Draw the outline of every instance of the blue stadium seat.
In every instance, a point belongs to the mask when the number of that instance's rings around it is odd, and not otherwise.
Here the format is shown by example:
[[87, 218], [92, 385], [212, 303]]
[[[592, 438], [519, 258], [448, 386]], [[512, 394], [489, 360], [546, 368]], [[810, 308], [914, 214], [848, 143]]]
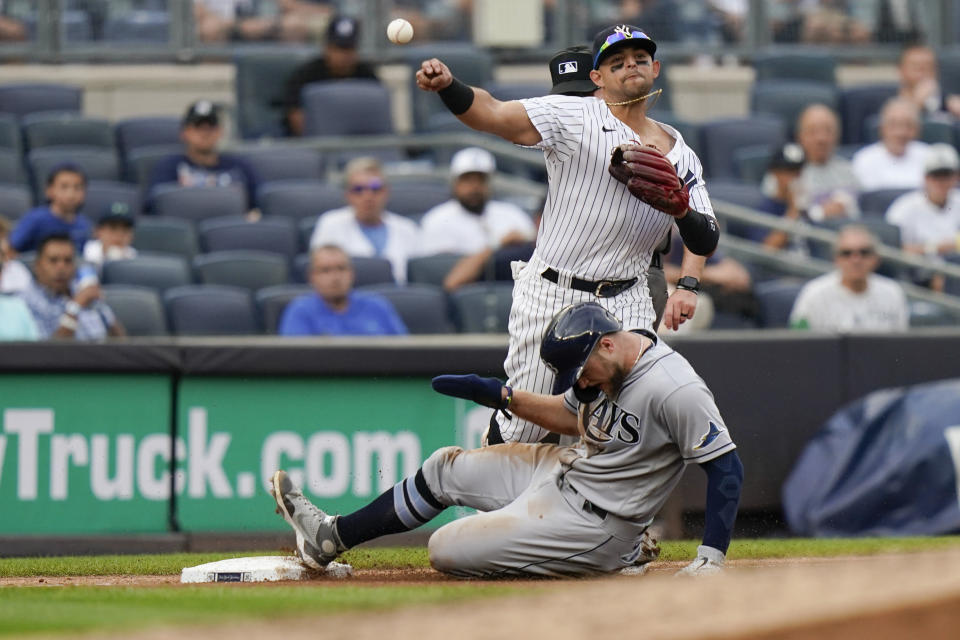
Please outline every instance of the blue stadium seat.
[[324, 163], [322, 155], [316, 150], [308, 149], [273, 147], [261, 147], [230, 153], [244, 159], [251, 165], [261, 184], [274, 181], [287, 180], [294, 180], [315, 181], [322, 180], [324, 176]]
[[722, 211], [718, 211], [718, 205], [716, 201], [723, 201], [751, 209], [758, 210], [762, 209], [768, 200], [758, 185], [726, 180], [718, 181], [708, 181], [707, 187], [716, 213], [721, 223], [725, 224], [725, 231], [732, 235], [750, 239], [749, 226], [742, 223], [727, 219]]
[[512, 303], [513, 283], [478, 283], [465, 285], [450, 294], [456, 324], [459, 332], [464, 333], [507, 333], [510, 310]]
[[445, 253], [415, 258], [408, 260], [407, 271], [407, 278], [410, 283], [430, 284], [436, 286], [442, 286], [444, 279], [451, 269], [463, 256], [458, 254]]
[[789, 317], [795, 301], [805, 282], [786, 278], [779, 279], [756, 283], [754, 287], [754, 294], [760, 305], [760, 326], [764, 328], [786, 328], [789, 324]]
[[170, 218], [150, 215], [152, 216], [142, 216], [137, 219], [133, 244], [140, 252], [161, 253], [172, 254], [191, 260], [198, 252], [198, 240], [193, 222], [177, 218]]
[[786, 141], [787, 131], [781, 119], [769, 116], [755, 116], [746, 118], [732, 118], [716, 120], [703, 123], [699, 126], [700, 134], [699, 155], [704, 167], [704, 176], [710, 186], [712, 180], [736, 178], [736, 174], [731, 154], [744, 147], [754, 147], [762, 144], [773, 147]]
[[115, 131], [118, 148], [122, 157], [127, 159], [133, 150], [158, 145], [167, 145], [181, 147], [180, 137], [181, 121], [179, 117], [171, 116], [163, 116], [161, 117], [143, 117], [129, 118], [118, 121], [115, 126]]
[[33, 200], [30, 190], [25, 186], [14, 184], [0, 184], [0, 215], [14, 221], [18, 219], [33, 206]]
[[18, 117], [14, 115], [6, 113], [0, 113], [0, 150], [14, 152], [19, 155], [22, 155], [23, 147], [23, 141], [22, 134]]
[[208, 252], [239, 250], [252, 250], [265, 251], [280, 254], [290, 259], [297, 253], [298, 241], [296, 227], [291, 219], [280, 217], [266, 217], [252, 223], [242, 216], [238, 217], [216, 218], [203, 220], [197, 223], [202, 250]]
[[309, 181], [284, 180], [263, 183], [258, 191], [257, 196], [260, 211], [265, 216], [283, 216], [298, 219], [303, 219], [317, 216], [329, 210], [341, 207], [346, 204], [343, 187], [332, 183]]
[[15, 185], [27, 186], [28, 182], [24, 169], [23, 158], [19, 151], [0, 149], [0, 183], [5, 183]]
[[156, 290], [148, 287], [125, 285], [106, 285], [101, 288], [105, 303], [110, 307], [130, 336], [162, 336], [168, 334], [166, 318], [162, 301]]
[[394, 307], [411, 334], [438, 334], [451, 333], [453, 329], [449, 320], [447, 300], [443, 290], [438, 287], [420, 284], [409, 284], [404, 286], [387, 284], [362, 287], [358, 290], [379, 294], [388, 299]]
[[237, 250], [233, 251], [222, 251], [197, 255], [193, 260], [193, 265], [198, 277], [198, 281], [205, 284], [225, 285], [255, 290], [288, 282], [289, 270], [289, 261], [284, 257], [273, 253], [249, 250]]
[[229, 216], [242, 216], [247, 212], [246, 194], [242, 189], [230, 187], [202, 186], [181, 187], [175, 184], [161, 185], [152, 190], [150, 196], [150, 208], [155, 215], [184, 218], [196, 221], [211, 218]]
[[422, 215], [431, 208], [452, 198], [450, 186], [447, 182], [435, 182], [406, 180], [402, 181], [393, 180], [390, 184], [390, 190], [387, 203], [387, 209], [393, 212], [419, 220]]
[[102, 280], [103, 284], [114, 284], [135, 285], [153, 288], [162, 291], [174, 287], [189, 284], [193, 281], [188, 263], [183, 257], [174, 255], [142, 254], [132, 259], [106, 262], [103, 267]]
[[42, 197], [50, 170], [54, 167], [65, 162], [70, 162], [81, 167], [90, 181], [95, 180], [116, 181], [120, 179], [120, 165], [115, 149], [111, 148], [89, 147], [45, 147], [31, 151], [27, 155], [33, 181], [34, 192], [39, 201]]
[[470, 44], [434, 42], [429, 44], [404, 47], [400, 52], [410, 71], [410, 94], [414, 128], [416, 132], [457, 131], [466, 131], [470, 130], [453, 116], [436, 96], [417, 88], [414, 73], [420, 66], [423, 60], [437, 57], [445, 62], [459, 80], [471, 86], [483, 87], [493, 81], [493, 58], [490, 52]]
[[751, 91], [750, 106], [752, 114], [766, 114], [779, 117], [787, 127], [787, 135], [792, 138], [798, 116], [808, 105], [816, 103], [824, 104], [836, 112], [838, 111], [839, 101], [837, 89], [832, 85], [812, 82], [777, 80], [755, 82]]
[[114, 133], [111, 125], [106, 119], [85, 117], [72, 112], [41, 112], [23, 116], [21, 123], [27, 150], [48, 147], [80, 146], [84, 147], [113, 149], [115, 145]]
[[80, 113], [82, 108], [83, 89], [74, 86], [58, 84], [25, 84], [0, 85], [0, 113], [8, 113], [20, 118], [31, 113], [46, 111], [66, 111]]
[[310, 244], [319, 216], [310, 216], [300, 220], [298, 223], [298, 228], [300, 240], [300, 247], [302, 251], [310, 251]]
[[843, 144], [861, 144], [865, 142], [863, 123], [870, 117], [879, 114], [885, 102], [897, 94], [898, 88], [897, 84], [885, 84], [848, 87], [841, 88], [839, 93], [842, 140]]
[[253, 335], [261, 333], [250, 291], [242, 288], [216, 285], [189, 285], [168, 290], [163, 296], [171, 329], [175, 335]]
[[[940, 82], [943, 92], [948, 95], [955, 94], [960, 94], [960, 47], [955, 44], [951, 47], [942, 49], [938, 52], [938, 63], [940, 78]], [[954, 7], [955, 19], [960, 15]]]
[[746, 183], [760, 185], [767, 171], [773, 151], [773, 146], [766, 144], [750, 145], [736, 149], [732, 154], [733, 158], [734, 172], [737, 178]]
[[161, 160], [172, 155], [183, 153], [183, 144], [157, 144], [130, 149], [124, 158], [123, 179], [136, 185], [141, 193], [145, 193], [149, 185], [151, 174], [156, 164]]
[[267, 52], [261, 51], [239, 52], [234, 56], [237, 115], [237, 126], [242, 137], [248, 139], [263, 137], [279, 137], [285, 135], [283, 123], [285, 88], [288, 80], [296, 68], [318, 54], [315, 48], [293, 48], [285, 47], [281, 50]]
[[904, 189], [888, 189], [859, 192], [858, 197], [859, 207], [864, 218], [876, 218], [883, 219], [888, 209], [893, 202], [902, 195], [913, 190], [911, 189]]
[[133, 10], [112, 17], [105, 22], [104, 29], [104, 40], [112, 43], [147, 44], [167, 44], [170, 39], [170, 18], [168, 12], [164, 10]]
[[756, 74], [756, 81], [784, 80], [813, 82], [836, 85], [836, 62], [833, 56], [827, 53], [808, 51], [781, 51], [769, 50], [758, 53], [754, 58], [753, 64]]
[[136, 187], [127, 183], [114, 181], [91, 180], [87, 185], [85, 201], [81, 211], [89, 217], [94, 223], [109, 208], [119, 206], [123, 207], [131, 216], [139, 216], [142, 212], [142, 202], [139, 191]]
[[268, 287], [258, 290], [255, 294], [255, 300], [260, 318], [260, 324], [264, 329], [265, 333], [273, 335], [277, 333], [280, 320], [286, 307], [293, 299], [314, 292], [310, 286], [302, 284], [287, 284]]

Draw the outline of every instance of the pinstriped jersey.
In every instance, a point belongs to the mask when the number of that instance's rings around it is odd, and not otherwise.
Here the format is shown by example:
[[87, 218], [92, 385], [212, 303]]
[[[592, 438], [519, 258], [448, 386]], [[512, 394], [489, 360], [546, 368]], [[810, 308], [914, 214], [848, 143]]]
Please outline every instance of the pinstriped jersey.
[[[673, 221], [672, 217], [649, 206], [632, 195], [625, 186], [607, 173], [611, 152], [617, 145], [638, 139], [638, 134], [611, 113], [605, 102], [599, 99], [553, 95], [520, 101], [543, 140], [535, 146], [544, 151], [549, 182], [546, 202], [535, 251], [542, 260], [557, 269], [588, 280], [626, 279], [646, 273], [653, 251], [666, 235]], [[713, 212], [703, 179], [701, 162], [676, 130], [661, 123], [657, 123], [677, 141], [667, 155], [689, 187], [691, 208], [713, 217]]]
[[680, 480], [685, 464], [706, 462], [735, 449], [734, 444], [709, 389], [687, 360], [662, 341], [647, 349], [625, 379], [617, 397], [610, 399], [601, 394], [593, 403], [580, 405], [571, 389], [564, 398], [566, 408], [580, 416], [581, 428], [585, 434], [581, 441], [587, 455], [574, 461], [565, 477], [579, 494], [601, 508], [627, 519], [646, 522], [656, 515]]

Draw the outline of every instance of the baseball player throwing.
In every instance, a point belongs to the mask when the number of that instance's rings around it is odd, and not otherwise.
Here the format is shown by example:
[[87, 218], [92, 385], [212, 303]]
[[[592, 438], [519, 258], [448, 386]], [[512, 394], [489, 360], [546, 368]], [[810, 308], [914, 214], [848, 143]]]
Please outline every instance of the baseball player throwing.
[[[510, 343], [505, 365], [511, 387], [544, 394], [552, 388], [553, 374], [536, 356], [545, 328], [556, 311], [572, 303], [594, 301], [623, 320], [626, 329], [651, 329], [655, 315], [645, 277], [652, 254], [675, 221], [687, 248], [700, 256], [713, 252], [719, 236], [698, 158], [673, 128], [646, 118], [646, 99], [659, 72], [655, 43], [637, 27], [621, 25], [602, 30], [594, 41], [591, 80], [603, 90], [603, 101], [556, 95], [502, 103], [483, 90], [457, 81], [446, 66], [438, 59], [425, 60], [416, 74], [419, 88], [437, 92], [449, 110], [470, 127], [500, 136], [517, 144], [538, 147], [545, 152], [549, 186], [536, 249], [529, 263], [514, 263], [514, 296], [509, 323]], [[517, 414], [513, 419], [494, 416], [487, 442], [513, 441], [538, 442], [547, 432], [543, 428]], [[667, 328], [678, 325], [695, 312], [697, 280], [688, 277], [679, 283], [685, 291], [669, 300], [664, 318]]]
[[298, 553], [310, 566], [323, 567], [345, 550], [382, 535], [410, 530], [425, 523], [449, 506], [464, 505], [482, 511], [439, 528], [429, 539], [429, 558], [433, 568], [453, 575], [492, 577], [514, 575], [579, 576], [611, 572], [630, 566], [642, 551], [641, 536], [681, 478], [686, 463], [697, 462], [707, 473], [705, 534], [696, 559], [680, 572], [694, 575], [718, 571], [724, 563], [739, 502], [743, 471], [730, 435], [706, 385], [686, 360], [651, 333], [624, 332], [622, 323], [596, 302], [571, 304], [555, 316], [546, 331], [540, 355], [556, 376], [550, 396], [515, 390], [494, 378], [442, 375], [432, 381], [436, 391], [516, 414], [553, 432], [580, 436], [576, 448], [536, 443], [508, 443], [467, 451], [455, 446], [436, 450], [418, 471], [353, 514], [330, 516], [312, 504], [283, 471], [276, 471], [271, 484], [278, 511], [296, 532]]

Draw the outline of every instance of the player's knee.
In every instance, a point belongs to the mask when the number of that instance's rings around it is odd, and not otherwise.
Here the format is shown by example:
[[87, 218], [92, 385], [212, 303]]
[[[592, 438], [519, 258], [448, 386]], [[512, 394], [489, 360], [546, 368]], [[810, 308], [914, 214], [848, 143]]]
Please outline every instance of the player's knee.
[[485, 574], [471, 556], [473, 550], [470, 544], [465, 544], [463, 538], [459, 533], [460, 527], [457, 521], [442, 527], [433, 533], [428, 542], [428, 555], [430, 564], [433, 569], [448, 574], [460, 576], [476, 576]]
[[430, 486], [436, 486], [434, 483], [442, 473], [442, 470], [449, 467], [463, 451], [462, 447], [454, 446], [448, 446], [436, 450], [427, 458], [422, 467], [425, 478]]

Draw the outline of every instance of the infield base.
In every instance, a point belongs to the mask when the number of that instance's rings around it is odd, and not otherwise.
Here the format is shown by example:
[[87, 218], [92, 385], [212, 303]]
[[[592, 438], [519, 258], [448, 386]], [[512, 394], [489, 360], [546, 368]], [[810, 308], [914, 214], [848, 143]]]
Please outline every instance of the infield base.
[[[254, 556], [227, 559], [181, 569], [181, 583], [240, 582], [298, 581], [308, 579], [317, 574], [294, 557], [288, 556]], [[352, 566], [333, 562], [325, 570], [326, 576], [339, 578], [352, 576]]]

